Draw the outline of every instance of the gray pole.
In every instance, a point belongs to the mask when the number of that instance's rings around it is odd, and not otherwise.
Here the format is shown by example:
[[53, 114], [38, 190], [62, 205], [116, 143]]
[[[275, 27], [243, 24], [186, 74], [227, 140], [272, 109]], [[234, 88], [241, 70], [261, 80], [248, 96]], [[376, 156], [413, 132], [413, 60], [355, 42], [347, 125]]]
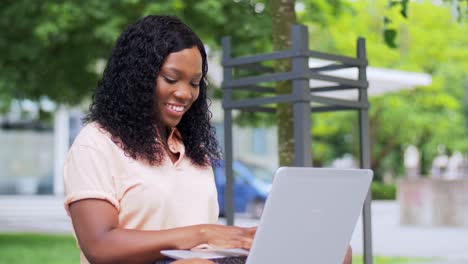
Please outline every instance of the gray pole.
[[[294, 166], [306, 167], [312, 165], [311, 140], [311, 118], [310, 113], [311, 115], [309, 79], [304, 77], [292, 80], [293, 92], [295, 99], [293, 103], [294, 127]], [[305, 76], [309, 69], [308, 62], [309, 59], [308, 54], [309, 49], [308, 30], [306, 26], [300, 25], [294, 25], [291, 30], [292, 50], [295, 54], [301, 56], [292, 58], [292, 73], [304, 73]]]
[[[226, 107], [232, 102], [231, 98], [232, 94], [231, 88], [223, 89], [223, 96], [224, 118], [224, 141], [225, 139], [224, 158], [225, 174], [226, 180], [224, 198], [225, 196], [225, 214], [227, 221], [228, 225], [234, 225], [234, 184], [233, 169], [232, 165], [233, 161], [232, 134], [232, 110], [230, 107]], [[222, 40], [223, 56], [223, 60], [227, 60], [230, 58], [231, 48], [230, 38], [225, 36]], [[232, 68], [228, 66], [224, 66], [223, 71], [223, 80], [224, 82], [228, 81], [232, 79]]]
[[[368, 109], [362, 107], [359, 111], [360, 137], [360, 167], [366, 169], [370, 169], [371, 165], [370, 144], [369, 124]], [[373, 264], [372, 251], [371, 214], [371, 193], [370, 189], [364, 203], [363, 210], [363, 246], [364, 252], [363, 256], [364, 260], [364, 264]], [[357, 42], [357, 56], [359, 60], [367, 61], [365, 39], [359, 38]], [[359, 100], [363, 105], [368, 103], [367, 86], [359, 89]], [[366, 69], [367, 62], [366, 64], [359, 66], [359, 80], [367, 82]]]

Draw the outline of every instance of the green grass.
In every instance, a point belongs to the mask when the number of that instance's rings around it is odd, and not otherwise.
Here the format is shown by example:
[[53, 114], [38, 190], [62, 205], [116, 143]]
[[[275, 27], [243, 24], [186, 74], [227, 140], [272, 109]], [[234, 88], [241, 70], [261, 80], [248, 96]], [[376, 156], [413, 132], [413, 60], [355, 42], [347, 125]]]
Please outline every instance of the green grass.
[[[396, 257], [375, 256], [374, 255], [373, 264], [410, 264], [423, 263], [427, 263], [431, 262], [432, 259], [424, 258], [416, 258]], [[363, 264], [363, 260], [362, 256], [353, 256], [353, 260], [352, 263], [355, 264]]]
[[[79, 264], [79, 252], [74, 238], [70, 235], [31, 234], [0, 234], [0, 264], [75, 264]], [[377, 255], [374, 259], [374, 264], [408, 264], [428, 262], [431, 259], [423, 258], [384, 257]], [[362, 264], [363, 261], [361, 256], [353, 256], [353, 264]]]
[[54, 264], [79, 264], [79, 252], [74, 237], [69, 235], [17, 234], [0, 234], [0, 264], [31, 264], [35, 263]]

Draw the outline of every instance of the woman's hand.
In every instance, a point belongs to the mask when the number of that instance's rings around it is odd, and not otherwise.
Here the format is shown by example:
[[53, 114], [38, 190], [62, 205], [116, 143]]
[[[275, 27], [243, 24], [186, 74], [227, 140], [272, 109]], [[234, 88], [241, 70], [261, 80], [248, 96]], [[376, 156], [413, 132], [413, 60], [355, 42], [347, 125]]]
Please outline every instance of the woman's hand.
[[233, 226], [217, 225], [202, 225], [200, 231], [206, 242], [205, 243], [213, 247], [218, 248], [239, 248], [250, 249], [252, 244], [253, 239], [257, 228], [256, 227], [246, 228]]

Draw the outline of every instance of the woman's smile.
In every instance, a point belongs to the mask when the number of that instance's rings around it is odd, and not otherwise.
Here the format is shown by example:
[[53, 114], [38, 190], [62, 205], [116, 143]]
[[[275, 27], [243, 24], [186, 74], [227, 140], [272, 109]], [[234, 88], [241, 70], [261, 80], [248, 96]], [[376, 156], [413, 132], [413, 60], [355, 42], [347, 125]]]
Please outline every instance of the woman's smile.
[[185, 108], [185, 106], [181, 105], [166, 103], [166, 107], [173, 111], [178, 112], [183, 112], [183, 111]]

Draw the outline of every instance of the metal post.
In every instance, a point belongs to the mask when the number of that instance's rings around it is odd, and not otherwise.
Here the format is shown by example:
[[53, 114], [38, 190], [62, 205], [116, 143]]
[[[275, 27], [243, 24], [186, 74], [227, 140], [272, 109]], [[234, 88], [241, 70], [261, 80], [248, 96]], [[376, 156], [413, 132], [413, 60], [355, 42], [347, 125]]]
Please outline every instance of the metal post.
[[[224, 198], [225, 196], [225, 214], [227, 221], [228, 225], [234, 225], [234, 191], [233, 160], [232, 135], [232, 110], [229, 106], [232, 100], [231, 99], [232, 93], [231, 88], [226, 88], [228, 89], [223, 89], [223, 97], [224, 119], [224, 139], [225, 143], [224, 150], [224, 158], [225, 174], [226, 180]], [[230, 38], [225, 36], [222, 40], [223, 56], [223, 60], [227, 60], [230, 58], [231, 48]], [[232, 79], [232, 68], [224, 65], [223, 70], [223, 81], [228, 81]]]
[[[371, 167], [370, 144], [369, 124], [368, 109], [362, 107], [359, 111], [360, 139], [360, 167], [367, 169]], [[372, 264], [373, 262], [372, 254], [371, 211], [371, 192], [370, 189], [364, 203], [362, 216], [363, 220], [363, 245], [364, 253], [363, 251], [364, 264]], [[365, 39], [359, 38], [357, 42], [357, 58], [364, 61], [367, 61]], [[368, 104], [367, 86], [359, 89], [359, 100], [362, 105]], [[366, 64], [359, 66], [359, 80], [367, 82], [366, 69], [367, 62]]]
[[[312, 165], [311, 140], [310, 129], [311, 131], [311, 115], [309, 82], [308, 78], [302, 78], [292, 80], [293, 94], [296, 100], [293, 103], [294, 127], [294, 166], [306, 167]], [[297, 56], [292, 59], [292, 73], [307, 73], [309, 68], [308, 63], [309, 58], [308, 55], [309, 46], [308, 35], [308, 28], [302, 25], [293, 25], [291, 31], [291, 38], [292, 42], [291, 49]]]

